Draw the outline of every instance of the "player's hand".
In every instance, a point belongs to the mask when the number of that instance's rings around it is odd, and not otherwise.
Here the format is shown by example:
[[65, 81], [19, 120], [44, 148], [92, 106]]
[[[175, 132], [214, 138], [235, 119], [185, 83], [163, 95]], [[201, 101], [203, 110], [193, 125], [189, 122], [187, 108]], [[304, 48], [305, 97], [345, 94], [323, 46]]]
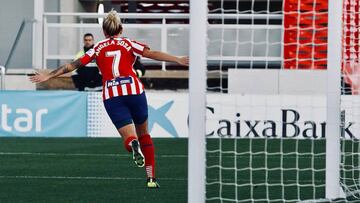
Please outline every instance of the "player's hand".
[[35, 72], [35, 74], [29, 77], [29, 80], [34, 83], [39, 83], [44, 82], [50, 79], [50, 78], [49, 74], [40, 72]]
[[184, 66], [189, 66], [189, 58], [187, 55], [186, 57], [182, 57], [178, 58], [177, 63]]

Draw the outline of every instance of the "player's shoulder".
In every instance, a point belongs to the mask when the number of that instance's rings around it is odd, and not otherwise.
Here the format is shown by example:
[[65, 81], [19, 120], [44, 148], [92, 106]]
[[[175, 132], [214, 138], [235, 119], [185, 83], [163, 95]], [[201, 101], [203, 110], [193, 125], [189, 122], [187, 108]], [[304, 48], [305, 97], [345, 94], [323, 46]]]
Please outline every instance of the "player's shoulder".
[[141, 42], [125, 37], [121, 37], [120, 39], [127, 42], [131, 47], [139, 48], [139, 46], [142, 47], [147, 47], [147, 45]]
[[94, 49], [99, 46], [99, 45], [104, 43], [110, 40], [109, 38], [102, 40], [98, 42], [94, 45]]

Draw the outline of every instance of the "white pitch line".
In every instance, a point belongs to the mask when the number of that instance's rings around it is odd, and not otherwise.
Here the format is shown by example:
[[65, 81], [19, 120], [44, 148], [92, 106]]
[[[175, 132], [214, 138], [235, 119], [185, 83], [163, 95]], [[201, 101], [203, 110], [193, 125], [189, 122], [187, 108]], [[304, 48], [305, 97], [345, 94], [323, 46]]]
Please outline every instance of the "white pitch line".
[[[82, 156], [103, 157], [130, 157], [130, 154], [97, 154], [77, 153], [50, 153], [44, 152], [46, 153], [40, 152], [0, 152], [0, 157], [1, 155], [8, 156], [24, 155], [33, 156]], [[156, 157], [165, 158], [186, 158], [189, 156], [185, 155], [181, 155], [177, 154], [171, 155], [172, 154], [168, 155], [164, 154], [166, 155], [156, 155]], [[223, 158], [233, 158], [235, 157], [231, 154], [225, 154], [227, 155], [222, 155]], [[263, 159], [264, 157], [265, 156], [257, 155], [252, 155], [252, 158], [258, 158]], [[251, 155], [237, 155], [237, 157], [242, 158], [242, 157], [246, 158], [250, 156]], [[217, 158], [220, 156], [216, 155], [209, 155], [208, 158]], [[299, 156], [288, 156], [288, 155], [284, 158], [298, 158]], [[266, 157], [269, 159], [279, 159], [273, 155], [270, 156], [272, 157]], [[326, 157], [322, 157], [316, 156], [313, 158], [318, 159], [323, 159]]]
[[[95, 154], [77, 153], [53, 153], [27, 152], [0, 152], [0, 155], [21, 155], [40, 156], [84, 156], [103, 157], [128, 157], [131, 155], [129, 154]], [[157, 155], [157, 157], [170, 158], [187, 158], [187, 155]]]
[[[145, 178], [129, 177], [98, 177], [76, 176], [0, 176], [0, 179], [64, 179], [83, 180], [142, 180]], [[181, 181], [187, 181], [187, 179], [185, 178], [158, 178], [162, 180]]]
[[[77, 180], [144, 180], [144, 178], [134, 177], [111, 177], [81, 176], [34, 176], [28, 175], [30, 176], [24, 175], [17, 175], [13, 176], [0, 176], [0, 179], [65, 179], [70, 180], [68, 179]], [[186, 181], [189, 179], [185, 178], [167, 178], [163, 177], [165, 178], [159, 178], [159, 180], [178, 181]], [[217, 179], [208, 178], [207, 181], [209, 182], [205, 183], [208, 185], [215, 184], [220, 184], [219, 180]], [[314, 183], [312, 182], [319, 183], [325, 183], [325, 181], [323, 180], [307, 180], [306, 183]], [[294, 182], [298, 182], [298, 180], [288, 179], [283, 181], [285, 184]], [[241, 182], [249, 181], [248, 179], [239, 179], [237, 180]], [[279, 181], [274, 179], [269, 179], [268, 182], [272, 182]], [[222, 179], [222, 181], [233, 181], [233, 179]]]

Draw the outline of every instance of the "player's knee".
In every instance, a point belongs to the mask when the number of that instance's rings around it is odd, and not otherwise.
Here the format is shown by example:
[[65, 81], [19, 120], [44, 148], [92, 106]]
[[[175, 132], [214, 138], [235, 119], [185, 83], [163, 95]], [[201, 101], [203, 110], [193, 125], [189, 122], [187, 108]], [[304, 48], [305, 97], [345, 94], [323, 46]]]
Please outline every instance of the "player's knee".
[[126, 138], [132, 136], [136, 136], [135, 128], [134, 127], [133, 123], [129, 123], [131, 124], [128, 124], [119, 128], [118, 127], [118, 131], [121, 136], [121, 137]]

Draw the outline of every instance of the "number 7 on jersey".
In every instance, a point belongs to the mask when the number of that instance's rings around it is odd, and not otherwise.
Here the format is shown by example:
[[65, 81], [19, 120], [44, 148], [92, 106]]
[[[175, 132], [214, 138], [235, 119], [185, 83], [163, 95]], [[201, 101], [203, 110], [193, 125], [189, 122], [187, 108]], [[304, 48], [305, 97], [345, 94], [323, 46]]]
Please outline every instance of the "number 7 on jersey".
[[108, 51], [104, 54], [106, 54], [106, 57], [113, 57], [112, 70], [113, 76], [116, 77], [120, 77], [119, 67], [121, 56], [121, 51], [119, 50], [115, 50], [117, 51]]

